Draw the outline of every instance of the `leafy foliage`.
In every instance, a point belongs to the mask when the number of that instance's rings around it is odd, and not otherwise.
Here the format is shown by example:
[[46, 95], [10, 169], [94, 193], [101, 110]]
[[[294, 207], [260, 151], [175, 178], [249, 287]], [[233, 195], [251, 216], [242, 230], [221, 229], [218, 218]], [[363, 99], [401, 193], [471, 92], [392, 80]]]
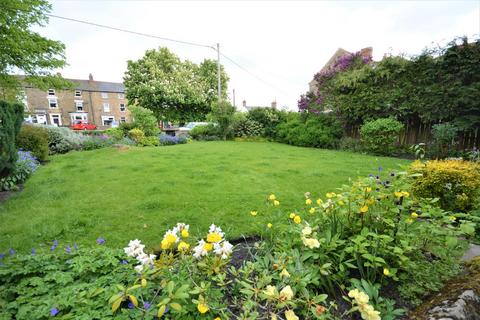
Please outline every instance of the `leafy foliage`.
[[221, 139], [221, 135], [222, 133], [216, 125], [212, 124], [207, 124], [209, 125], [203, 125], [195, 126], [189, 133], [192, 138], [196, 140], [207, 140], [205, 141], [219, 140]]
[[209, 115], [209, 117], [213, 123], [214, 123], [218, 126], [217, 129], [220, 136], [225, 140], [229, 137], [233, 136], [232, 132], [233, 130], [233, 124], [234, 122], [233, 115], [235, 112], [235, 107], [227, 101], [223, 100], [219, 103], [213, 103], [211, 112]]
[[28, 151], [18, 151], [18, 158], [15, 164], [15, 168], [11, 174], [7, 176], [0, 179], [0, 191], [7, 190], [13, 190], [17, 189], [18, 185], [26, 181], [29, 176], [34, 172], [35, 172], [39, 165], [37, 159]]
[[400, 132], [403, 128], [403, 124], [396, 120], [391, 118], [383, 118], [367, 122], [362, 126], [360, 130], [362, 142], [366, 150], [378, 154], [390, 155], [394, 147], [394, 143], [398, 140]]
[[0, 167], [0, 178], [7, 176], [12, 173], [15, 167], [15, 162], [17, 159], [17, 155], [16, 138], [21, 128], [21, 125], [23, 121], [23, 114], [24, 106], [20, 104], [12, 104], [0, 100]]
[[148, 109], [141, 107], [137, 106], [133, 106], [129, 108], [131, 112], [134, 119], [134, 127], [138, 128], [144, 132], [146, 136], [155, 136], [159, 133], [158, 122], [152, 111]]
[[27, 125], [23, 125], [16, 139], [17, 147], [27, 151], [31, 151], [34, 156], [40, 161], [44, 161], [47, 159], [49, 151], [48, 132], [44, 128], [37, 126]]

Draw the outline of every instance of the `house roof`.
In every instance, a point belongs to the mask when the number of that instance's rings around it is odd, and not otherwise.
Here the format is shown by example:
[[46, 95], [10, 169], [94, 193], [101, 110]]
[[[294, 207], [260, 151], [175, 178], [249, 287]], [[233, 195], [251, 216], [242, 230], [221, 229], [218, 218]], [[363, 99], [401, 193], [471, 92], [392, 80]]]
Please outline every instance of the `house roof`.
[[[63, 78], [66, 80], [71, 81], [74, 85], [74, 89], [85, 91], [107, 92], [118, 93], [125, 93], [125, 88], [123, 83], [111, 82], [91, 80], [75, 79]], [[22, 75], [18, 75], [17, 77], [23, 80], [26, 77]]]

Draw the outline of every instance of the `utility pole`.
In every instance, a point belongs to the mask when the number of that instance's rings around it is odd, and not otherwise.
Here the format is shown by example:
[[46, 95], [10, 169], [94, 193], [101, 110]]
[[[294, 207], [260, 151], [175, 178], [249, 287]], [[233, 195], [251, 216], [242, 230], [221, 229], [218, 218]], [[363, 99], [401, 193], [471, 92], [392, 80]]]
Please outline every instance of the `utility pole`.
[[236, 107], [235, 98], [235, 89], [233, 89], [233, 106]]
[[218, 92], [218, 107], [220, 107], [221, 99], [221, 73], [220, 62], [220, 46], [218, 42], [217, 44], [217, 68]]

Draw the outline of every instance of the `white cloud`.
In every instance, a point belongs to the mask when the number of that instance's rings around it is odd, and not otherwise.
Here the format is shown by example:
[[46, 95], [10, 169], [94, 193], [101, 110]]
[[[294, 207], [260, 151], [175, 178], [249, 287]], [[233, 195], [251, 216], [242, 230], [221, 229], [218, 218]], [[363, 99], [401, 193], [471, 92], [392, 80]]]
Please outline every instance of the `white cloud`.
[[[173, 38], [213, 45], [218, 41], [221, 45], [221, 51], [250, 71], [275, 87], [268, 86], [222, 58], [231, 79], [228, 92], [235, 88], [237, 107], [245, 99], [249, 105], [269, 105], [275, 98], [280, 106], [286, 105], [296, 110], [296, 101], [301, 93], [305, 92], [312, 77], [323, 65], [339, 46], [352, 52], [371, 45], [374, 49], [374, 58], [379, 59], [387, 52], [405, 52], [414, 55], [433, 42], [447, 41], [458, 35], [480, 34], [480, 11], [478, 2], [383, 2], [245, 1], [241, 2], [227, 1], [179, 1], [173, 2], [155, 1], [53, 1], [53, 14]], [[128, 59], [139, 59], [146, 50], [160, 46], [167, 46], [182, 58], [198, 62], [205, 58], [216, 58], [216, 52], [210, 49], [187, 46], [118, 32], [51, 18], [49, 26], [40, 31], [48, 37], [60, 40], [66, 44], [68, 67], [61, 71], [64, 76], [75, 78], [87, 78], [90, 71], [97, 80], [121, 81]]]

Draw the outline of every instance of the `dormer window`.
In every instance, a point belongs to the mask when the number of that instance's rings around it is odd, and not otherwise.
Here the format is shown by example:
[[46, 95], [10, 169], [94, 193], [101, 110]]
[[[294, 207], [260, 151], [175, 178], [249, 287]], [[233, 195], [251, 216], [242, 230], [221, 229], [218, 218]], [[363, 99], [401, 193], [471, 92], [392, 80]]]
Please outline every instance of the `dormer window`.
[[118, 93], [118, 99], [124, 99], [124, 93]]
[[108, 93], [106, 92], [101, 92], [101, 97], [105, 99], [109, 98], [108, 97]]
[[50, 98], [48, 99], [49, 103], [49, 107], [52, 108], [58, 108], [58, 104], [57, 99], [53, 98]]
[[82, 95], [82, 94], [81, 90], [75, 90], [75, 97], [81, 97]]
[[48, 89], [48, 95], [51, 96], [55, 96], [55, 90], [53, 89]]

